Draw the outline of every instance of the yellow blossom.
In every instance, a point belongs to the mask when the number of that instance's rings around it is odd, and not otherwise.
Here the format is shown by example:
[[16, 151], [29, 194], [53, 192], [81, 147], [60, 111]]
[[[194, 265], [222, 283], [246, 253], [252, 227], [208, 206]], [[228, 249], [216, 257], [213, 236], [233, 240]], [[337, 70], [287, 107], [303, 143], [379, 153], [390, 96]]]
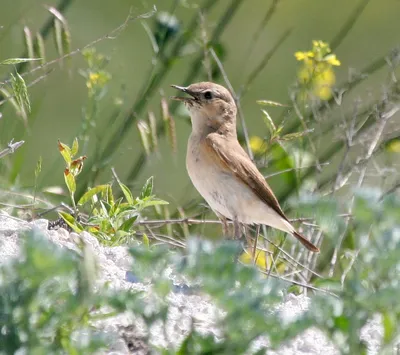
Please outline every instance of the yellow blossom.
[[386, 149], [390, 152], [396, 153], [400, 153], [400, 140], [398, 139], [393, 139], [387, 144]]
[[266, 146], [264, 140], [257, 136], [252, 136], [249, 141], [250, 147], [254, 154], [262, 154], [265, 152]]
[[[255, 264], [262, 269], [266, 270], [269, 269], [271, 263], [271, 259], [267, 257], [267, 252], [263, 251], [257, 249], [254, 258], [255, 256]], [[245, 264], [251, 264], [254, 262], [253, 259], [253, 252], [254, 251], [249, 248], [241, 254], [239, 260]]]
[[330, 64], [334, 66], [340, 66], [341, 64], [341, 63], [337, 58], [335, 54], [331, 54], [327, 56], [324, 58], [324, 62], [325, 61]]

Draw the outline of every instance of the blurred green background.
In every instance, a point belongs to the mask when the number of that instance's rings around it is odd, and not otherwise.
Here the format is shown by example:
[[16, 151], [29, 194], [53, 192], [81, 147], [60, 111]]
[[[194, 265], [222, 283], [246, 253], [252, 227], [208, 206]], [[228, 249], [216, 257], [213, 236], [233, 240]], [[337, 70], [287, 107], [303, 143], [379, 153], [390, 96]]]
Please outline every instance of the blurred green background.
[[[151, 11], [155, 5], [158, 11], [150, 18], [133, 21], [115, 39], [106, 39], [95, 45], [97, 51], [111, 59], [105, 68], [112, 76], [106, 95], [101, 101], [88, 148], [88, 170], [95, 150], [102, 150], [107, 143], [110, 135], [131, 111], [132, 105], [149, 79], [149, 72], [157, 59], [144, 25], [155, 32], [157, 19], [164, 10], [175, 15], [180, 24], [177, 37], [193, 19], [200, 24], [179, 57], [172, 59], [170, 69], [149, 99], [146, 108], [137, 115], [137, 119], [146, 119], [149, 109], [155, 113], [157, 120], [161, 120], [160, 99], [175, 94], [170, 84], [184, 85], [185, 76], [192, 71], [193, 59], [203, 51], [202, 35], [209, 37], [218, 26], [224, 13], [237, 4], [238, 8], [229, 18], [218, 42], [224, 49], [223, 66], [234, 89], [238, 91], [265, 54], [273, 48], [285, 32], [291, 30], [290, 34], [275, 52], [264, 69], [258, 74], [241, 102], [249, 134], [264, 137], [266, 130], [257, 100], [265, 99], [284, 103], [288, 101], [290, 86], [295, 83], [299, 63], [294, 56], [295, 51], [310, 50], [312, 40], [318, 39], [331, 43], [336, 38], [348, 19], [359, 11], [360, 15], [334, 52], [342, 63], [336, 68], [337, 84], [346, 81], [352, 73], [359, 72], [378, 58], [386, 55], [400, 43], [400, 1], [394, 0], [347, 1], [285, 0], [278, 1], [256, 0], [235, 1], [215, 0], [211, 9], [200, 17], [199, 10], [206, 1], [176, 0], [133, 1], [77, 0], [68, 2], [64, 13], [71, 32], [71, 49], [80, 48], [105, 35], [123, 23], [129, 14], [138, 15]], [[28, 89], [33, 107], [26, 126], [9, 103], [0, 107], [0, 146], [5, 147], [11, 138], [26, 142], [11, 158], [1, 161], [2, 182], [29, 188], [34, 185], [34, 170], [40, 155], [43, 160], [43, 170], [39, 179], [39, 187], [63, 184], [63, 162], [57, 150], [57, 138], [68, 145], [80, 131], [83, 107], [88, 103], [86, 81], [78, 72], [88, 66], [78, 53], [61, 67], [57, 64], [45, 69], [54, 69], [48, 76]], [[148, 176], [155, 176], [155, 192], [161, 198], [180, 204], [197, 195], [185, 171], [185, 153], [190, 124], [183, 110], [179, 109], [175, 115], [178, 153], [173, 154], [165, 138], [160, 140], [159, 153], [147, 157], [145, 165], [133, 181], [125, 181], [137, 158], [143, 151], [136, 124], [132, 124], [122, 139], [119, 147], [106, 163], [106, 167], [96, 182], [105, 182], [111, 179], [110, 167], [115, 167], [120, 178], [131, 186], [134, 192], [139, 190]], [[44, 5], [57, 6], [58, 1], [4, 0], [0, 12], [0, 31], [1, 59], [21, 56], [24, 51], [23, 27], [27, 25], [34, 34], [50, 16]], [[383, 81], [388, 71], [384, 68], [370, 76], [349, 95], [348, 104], [339, 110], [351, 110], [358, 95], [368, 99], [381, 95]], [[266, 27], [262, 29], [253, 48], [251, 44], [259, 27], [273, 3], [277, 4], [274, 14]], [[45, 40], [47, 60], [58, 58], [52, 34]], [[286, 108], [269, 108], [272, 118], [278, 123]], [[41, 70], [25, 77], [27, 85], [45, 72]], [[194, 81], [200, 81], [208, 79], [203, 65]], [[10, 71], [10, 66], [0, 66], [0, 77], [6, 79]], [[279, 178], [271, 181], [279, 197], [281, 187]], [[328, 134], [325, 143], [329, 144], [335, 139], [334, 134]], [[342, 115], [338, 114], [331, 117], [339, 123]], [[120, 110], [121, 114], [115, 118], [115, 111]], [[224, 85], [222, 76], [216, 80]]]

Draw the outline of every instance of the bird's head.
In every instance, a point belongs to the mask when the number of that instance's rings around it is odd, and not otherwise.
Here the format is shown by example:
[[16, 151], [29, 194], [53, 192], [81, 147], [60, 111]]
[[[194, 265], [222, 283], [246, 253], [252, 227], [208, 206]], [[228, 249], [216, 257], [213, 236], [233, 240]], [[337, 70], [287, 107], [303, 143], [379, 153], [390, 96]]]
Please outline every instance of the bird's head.
[[194, 131], [205, 132], [209, 132], [221, 130], [233, 130], [236, 135], [236, 116], [237, 110], [235, 102], [230, 92], [224, 86], [209, 82], [202, 82], [192, 84], [186, 87], [171, 85], [189, 96], [175, 96], [171, 98], [183, 102], [187, 108], [190, 114]]

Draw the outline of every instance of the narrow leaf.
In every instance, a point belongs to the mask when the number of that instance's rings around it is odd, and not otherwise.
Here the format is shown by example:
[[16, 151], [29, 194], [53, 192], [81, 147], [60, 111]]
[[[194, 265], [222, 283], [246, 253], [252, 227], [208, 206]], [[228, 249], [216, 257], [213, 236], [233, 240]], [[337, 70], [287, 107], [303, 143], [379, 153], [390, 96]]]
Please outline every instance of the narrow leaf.
[[395, 315], [389, 312], [384, 312], [382, 315], [382, 323], [384, 330], [384, 334], [383, 341], [384, 339], [384, 344], [389, 344], [393, 339], [396, 334], [396, 319]]
[[143, 200], [144, 199], [151, 196], [153, 191], [153, 177], [151, 176], [146, 182], [143, 187], [140, 195], [139, 198]]
[[126, 232], [130, 232], [130, 230], [136, 220], [137, 220], [138, 216], [136, 215], [134, 216], [129, 218], [123, 222], [119, 229]]
[[64, 171], [64, 176], [65, 182], [70, 193], [73, 194], [75, 193], [76, 189], [76, 184], [74, 175], [72, 174], [68, 168], [67, 167]]
[[90, 189], [85, 193], [83, 195], [79, 200], [78, 203], [78, 205], [82, 205], [89, 201], [95, 195], [102, 192], [107, 190], [110, 185], [106, 184], [104, 185], [99, 185], [95, 187]]
[[267, 100], [257, 100], [256, 103], [262, 106], [277, 107], [289, 107], [288, 105], [282, 104], [278, 102]]
[[299, 138], [304, 136], [308, 134], [309, 133], [313, 132], [313, 129], [311, 129], [304, 131], [300, 132], [296, 132], [287, 134], [278, 138], [278, 140], [283, 141], [287, 141]]
[[65, 144], [64, 144], [58, 140], [58, 148], [65, 161], [68, 165], [68, 167], [72, 160], [71, 153], [71, 149]]
[[143, 243], [148, 249], [150, 246], [150, 244], [149, 239], [146, 233], [143, 233]]
[[73, 158], [77, 153], [79, 149], [79, 143], [77, 138], [75, 138], [72, 145], [71, 152], [71, 157]]
[[78, 222], [77, 223], [74, 217], [68, 213], [64, 212], [59, 212], [60, 217], [63, 218], [66, 223], [72, 228], [74, 232], [79, 233], [81, 233], [84, 229]]
[[0, 62], [0, 64], [5, 65], [13, 65], [26, 62], [33, 61], [37, 61], [43, 59], [41, 58], [8, 58], [10, 59], [6, 59]]
[[125, 185], [122, 182], [118, 181], [120, 187], [129, 205], [133, 205], [134, 204], [134, 200], [131, 192], [129, 188]]

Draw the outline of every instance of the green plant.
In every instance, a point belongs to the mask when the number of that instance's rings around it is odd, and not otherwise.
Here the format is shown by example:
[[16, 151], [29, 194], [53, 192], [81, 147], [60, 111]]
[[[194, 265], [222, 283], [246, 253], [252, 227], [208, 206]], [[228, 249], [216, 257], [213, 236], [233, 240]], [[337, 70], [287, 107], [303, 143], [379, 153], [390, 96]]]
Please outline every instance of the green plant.
[[[167, 202], [156, 198], [153, 194], [153, 179], [151, 176], [145, 183], [139, 196], [134, 198], [128, 187], [121, 182], [115, 173], [114, 174], [117, 183], [122, 192], [123, 197], [115, 198], [113, 192], [111, 184], [98, 185], [88, 190], [77, 202], [75, 201], [76, 179], [82, 170], [86, 155], [75, 159], [79, 149], [78, 139], [75, 139], [71, 148], [66, 144], [59, 142], [58, 144], [59, 150], [67, 166], [64, 171], [64, 177], [67, 188], [70, 194], [71, 200], [73, 207], [73, 214], [66, 212], [58, 212], [64, 220], [75, 232], [79, 233], [84, 230], [88, 231], [98, 237], [101, 242], [108, 244], [120, 244], [126, 241], [128, 236], [135, 234], [132, 228], [135, 222], [142, 212], [149, 207], [168, 204]], [[84, 215], [77, 207], [83, 208], [86, 204], [89, 206], [88, 211], [88, 215]]]
[[[95, 278], [93, 258], [82, 257], [68, 250], [59, 248], [45, 240], [40, 232], [34, 230], [25, 233], [21, 256], [0, 268], [0, 322], [2, 331], [0, 333], [0, 354], [13, 354], [19, 351], [41, 354], [70, 353], [92, 353], [105, 346], [106, 338], [90, 327], [91, 310], [98, 307], [105, 302], [105, 296], [101, 299], [93, 293], [93, 283]], [[89, 251], [82, 248], [83, 255]], [[86, 340], [82, 335], [86, 333]]]

